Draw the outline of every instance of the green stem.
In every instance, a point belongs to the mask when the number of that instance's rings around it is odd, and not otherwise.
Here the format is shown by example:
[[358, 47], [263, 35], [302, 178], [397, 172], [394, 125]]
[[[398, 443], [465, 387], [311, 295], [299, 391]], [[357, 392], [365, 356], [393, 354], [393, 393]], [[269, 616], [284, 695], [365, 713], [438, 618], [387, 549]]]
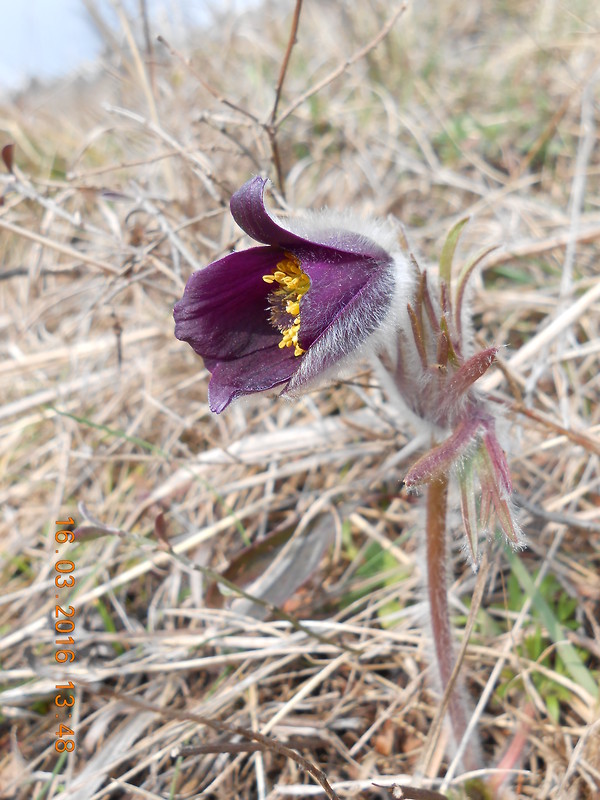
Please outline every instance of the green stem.
[[[452, 632], [449, 615], [446, 564], [446, 530], [448, 479], [445, 477], [428, 485], [427, 496], [426, 526], [427, 534], [426, 546], [428, 595], [430, 606], [430, 618], [436, 658], [442, 690], [446, 690], [453, 672], [455, 661]], [[458, 681], [452, 689], [448, 702], [448, 711], [455, 741], [458, 746], [464, 735], [467, 727], [469, 714], [463, 701], [461, 687]], [[477, 746], [468, 745], [463, 759], [466, 769], [476, 769], [482, 767]]]

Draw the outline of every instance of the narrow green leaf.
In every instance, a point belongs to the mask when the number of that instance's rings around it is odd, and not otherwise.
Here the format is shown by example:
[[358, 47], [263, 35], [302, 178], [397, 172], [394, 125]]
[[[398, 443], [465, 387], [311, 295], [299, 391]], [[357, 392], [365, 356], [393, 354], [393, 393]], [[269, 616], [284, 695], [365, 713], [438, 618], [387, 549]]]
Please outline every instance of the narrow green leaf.
[[467, 285], [470, 277], [475, 269], [487, 255], [497, 249], [497, 245], [485, 248], [481, 251], [463, 267], [459, 276], [457, 285], [455, 311], [455, 322], [459, 337], [459, 341], [462, 341], [462, 326], [463, 304]]
[[[117, 629], [112, 615], [102, 600], [99, 597], [95, 602], [96, 611], [98, 612], [104, 626], [105, 631], [108, 633], [117, 634]], [[116, 640], [112, 644], [113, 649], [117, 655], [123, 655], [125, 651], [124, 647]]]
[[521, 559], [513, 553], [509, 551], [509, 559], [513, 573], [517, 578], [522, 589], [531, 597], [532, 603], [538, 612], [552, 642], [556, 645], [557, 651], [561, 658], [572, 679], [596, 700], [599, 696], [599, 689], [596, 681], [581, 660], [576, 650], [569, 642], [559, 622], [548, 604], [534, 584]]
[[450, 288], [451, 284], [451, 271], [453, 258], [462, 230], [470, 218], [467, 217], [460, 220], [450, 231], [443, 246], [440, 258], [440, 277]]

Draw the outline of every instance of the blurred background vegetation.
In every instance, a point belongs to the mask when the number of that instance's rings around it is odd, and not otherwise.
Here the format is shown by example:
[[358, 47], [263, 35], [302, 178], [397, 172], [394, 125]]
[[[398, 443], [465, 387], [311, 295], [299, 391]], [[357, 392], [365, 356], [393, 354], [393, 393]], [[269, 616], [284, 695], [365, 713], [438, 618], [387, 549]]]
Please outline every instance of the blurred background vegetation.
[[[440, 697], [426, 679], [431, 649], [424, 619], [417, 541], [422, 527], [418, 501], [399, 490], [405, 463], [396, 456], [412, 439], [411, 427], [395, 416], [365, 365], [355, 379], [308, 396], [294, 405], [263, 396], [239, 403], [219, 418], [206, 407], [207, 373], [189, 348], [173, 338], [172, 307], [191, 272], [246, 242], [227, 212], [230, 194], [255, 173], [272, 177], [271, 207], [283, 216], [325, 206], [398, 219], [420, 264], [434, 264], [449, 227], [470, 215], [458, 261], [494, 244], [480, 272], [473, 301], [477, 337], [507, 348], [486, 387], [505, 408], [506, 441], [529, 549], [511, 557], [494, 544], [491, 575], [463, 668], [475, 706], [485, 688], [487, 701], [478, 713], [481, 742], [491, 769], [514, 742], [513, 774], [499, 797], [594, 798], [600, 790], [599, 664], [600, 660], [599, 412], [600, 292], [599, 6], [593, 2], [471, 0], [441, 4], [303, 0], [295, 44], [288, 50], [296, 3], [268, 1], [242, 11], [218, 9], [189, 45], [166, 41], [166, 34], [116, 5], [120, 29], [103, 28], [103, 4], [89, 4], [108, 52], [95, 76], [33, 86], [0, 106], [0, 146], [5, 146], [0, 229], [2, 596], [0, 603], [0, 795], [12, 798], [271, 798], [324, 792], [298, 763], [271, 749], [231, 752], [232, 737], [199, 724], [194, 713], [267, 734], [321, 768], [339, 796], [388, 797], [393, 782], [437, 788], [454, 797], [475, 796], [459, 772], [448, 787], [441, 782], [452, 759], [443, 739], [425, 764], [421, 759]], [[80, 540], [60, 552], [75, 563], [76, 661], [68, 668], [54, 662], [55, 520], [71, 515], [83, 529]], [[54, 685], [74, 680], [76, 750], [59, 758], [55, 750]], [[476, 581], [457, 548], [451, 596], [459, 637]], [[211, 569], [263, 602], [237, 597]], [[215, 753], [183, 749], [217, 741]]]

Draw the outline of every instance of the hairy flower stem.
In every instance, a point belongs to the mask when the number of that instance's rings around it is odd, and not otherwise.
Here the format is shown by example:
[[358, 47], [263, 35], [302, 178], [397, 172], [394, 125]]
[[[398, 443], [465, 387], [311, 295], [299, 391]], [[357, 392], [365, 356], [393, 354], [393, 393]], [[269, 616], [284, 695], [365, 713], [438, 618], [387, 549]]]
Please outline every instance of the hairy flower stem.
[[[454, 668], [455, 660], [448, 604], [446, 564], [446, 528], [448, 485], [448, 478], [444, 477], [429, 484], [427, 488], [426, 523], [426, 547], [428, 595], [430, 607], [430, 618], [437, 663], [442, 691], [446, 690]], [[448, 711], [455, 741], [458, 746], [464, 735], [468, 722], [468, 713], [463, 701], [460, 684], [454, 684], [448, 702]], [[482, 766], [477, 757], [477, 749], [468, 747], [463, 758], [466, 769], [476, 769]]]

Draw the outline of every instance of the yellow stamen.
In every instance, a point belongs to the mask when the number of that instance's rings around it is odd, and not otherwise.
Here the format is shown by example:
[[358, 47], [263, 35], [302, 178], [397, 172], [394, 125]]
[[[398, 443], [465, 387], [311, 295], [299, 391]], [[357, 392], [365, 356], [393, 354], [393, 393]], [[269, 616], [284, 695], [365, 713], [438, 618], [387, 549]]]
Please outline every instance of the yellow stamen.
[[294, 356], [300, 356], [305, 352], [298, 343], [298, 336], [301, 324], [300, 315], [300, 300], [310, 287], [310, 280], [307, 274], [302, 270], [301, 263], [292, 253], [286, 253], [284, 258], [276, 266], [272, 274], [262, 276], [264, 281], [268, 284], [276, 283], [280, 286], [269, 294], [269, 303], [271, 310], [271, 323], [282, 332], [282, 338], [279, 344], [279, 348], [294, 347]]

